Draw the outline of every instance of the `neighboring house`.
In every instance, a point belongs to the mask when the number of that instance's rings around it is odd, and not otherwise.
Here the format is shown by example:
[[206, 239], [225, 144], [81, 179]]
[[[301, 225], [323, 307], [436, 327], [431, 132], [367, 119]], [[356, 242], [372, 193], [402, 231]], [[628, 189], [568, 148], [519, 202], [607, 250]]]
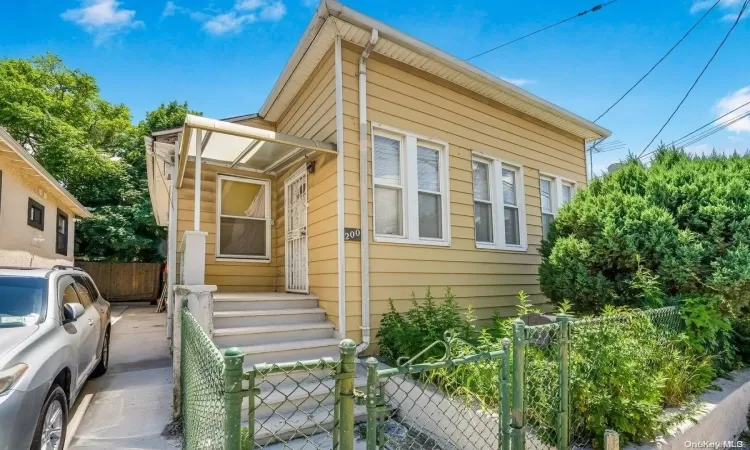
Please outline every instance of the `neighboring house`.
[[73, 265], [74, 254], [75, 217], [91, 217], [90, 213], [37, 162], [25, 149], [8, 134], [6, 130], [0, 127], [0, 266], [35, 267], [51, 267], [55, 265]]
[[428, 285], [438, 298], [449, 285], [462, 306], [471, 305], [480, 319], [490, 319], [495, 312], [512, 315], [518, 292], [524, 290], [535, 304], [544, 302], [537, 280], [540, 241], [557, 210], [586, 180], [585, 142], [609, 136], [609, 131], [399, 31], [333, 1], [323, 1], [258, 114], [219, 120], [188, 115], [183, 128], [155, 133], [147, 142], [149, 185], [158, 222], [170, 228], [170, 270], [177, 284], [216, 285], [211, 328], [218, 346], [240, 345], [255, 360], [292, 358], [325, 354], [322, 348], [345, 336], [365, 345], [373, 340], [391, 298], [401, 312], [409, 308], [412, 291], [420, 298]]

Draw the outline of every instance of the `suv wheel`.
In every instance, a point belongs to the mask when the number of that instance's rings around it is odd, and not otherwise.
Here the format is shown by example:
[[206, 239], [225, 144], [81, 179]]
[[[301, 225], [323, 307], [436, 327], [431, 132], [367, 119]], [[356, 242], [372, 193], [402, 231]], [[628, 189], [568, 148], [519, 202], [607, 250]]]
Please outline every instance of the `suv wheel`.
[[92, 373], [92, 376], [97, 377], [104, 375], [106, 373], [108, 366], [109, 355], [110, 333], [109, 329], [105, 334], [104, 339], [102, 344], [102, 348], [100, 360], [98, 364]]
[[59, 385], [54, 384], [46, 399], [38, 420], [32, 445], [32, 450], [62, 450], [64, 445], [65, 440], [68, 409], [67, 400], [63, 390]]

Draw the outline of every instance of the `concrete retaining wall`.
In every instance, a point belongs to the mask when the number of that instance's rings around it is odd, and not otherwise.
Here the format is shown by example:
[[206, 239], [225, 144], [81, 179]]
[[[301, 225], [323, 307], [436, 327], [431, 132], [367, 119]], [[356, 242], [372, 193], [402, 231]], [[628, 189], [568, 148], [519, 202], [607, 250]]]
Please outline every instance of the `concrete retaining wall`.
[[685, 449], [704, 441], [719, 442], [735, 439], [746, 427], [746, 415], [750, 406], [750, 370], [744, 370], [733, 373], [734, 380], [719, 380], [715, 383], [721, 387], [721, 391], [708, 391], [701, 396], [700, 400], [703, 404], [701, 412], [694, 418], [697, 422], [689, 419], [670, 430], [670, 436], [666, 436], [644, 445], [630, 445], [625, 448], [631, 450], [672, 450]]

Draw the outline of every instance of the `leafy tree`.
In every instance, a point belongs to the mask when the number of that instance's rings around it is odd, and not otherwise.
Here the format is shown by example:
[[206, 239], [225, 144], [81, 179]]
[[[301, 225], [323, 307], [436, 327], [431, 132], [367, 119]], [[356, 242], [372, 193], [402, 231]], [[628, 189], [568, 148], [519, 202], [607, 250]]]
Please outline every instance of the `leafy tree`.
[[678, 149], [661, 148], [649, 168], [633, 157], [615, 172], [593, 182], [560, 211], [542, 248], [542, 264], [539, 269], [540, 283], [544, 294], [557, 304], [570, 299], [576, 312], [597, 313], [606, 305], [649, 307], [658, 306], [679, 295], [720, 295], [725, 301], [725, 305], [734, 309], [747, 307], [750, 296], [750, 185], [750, 156], [723, 156], [693, 157]]
[[152, 132], [180, 126], [189, 110], [187, 104], [174, 102], [161, 105], [136, 126], [132, 125], [128, 106], [112, 104], [100, 98], [98, 86], [92, 76], [77, 70], [67, 68], [59, 57], [48, 54], [28, 59], [0, 59], [0, 125], [33, 154], [36, 159], [95, 215], [78, 223], [76, 233], [76, 257], [80, 259], [117, 261], [163, 261], [164, 255], [159, 252], [165, 231], [154, 222], [147, 188], [143, 138]]

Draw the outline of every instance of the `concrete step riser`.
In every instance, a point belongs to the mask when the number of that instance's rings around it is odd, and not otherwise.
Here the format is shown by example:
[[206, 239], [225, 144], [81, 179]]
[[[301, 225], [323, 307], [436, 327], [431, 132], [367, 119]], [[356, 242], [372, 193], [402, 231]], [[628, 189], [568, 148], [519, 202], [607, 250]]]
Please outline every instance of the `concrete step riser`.
[[[311, 412], [317, 409], [329, 409], [333, 414], [334, 396], [333, 390], [329, 393], [323, 393], [319, 395], [300, 398], [289, 400], [274, 404], [261, 403], [256, 399], [256, 418], [261, 419], [269, 417], [273, 415], [285, 415], [290, 414], [296, 411], [302, 411]], [[243, 404], [243, 411], [242, 413], [245, 417], [249, 408], [249, 404], [247, 400]], [[267, 393], [261, 393], [261, 395], [267, 395]]]
[[260, 333], [252, 333], [221, 335], [214, 335], [214, 341], [218, 347], [222, 348], [235, 346], [239, 347], [244, 346], [258, 345], [266, 343], [272, 343], [289, 342], [308, 339], [321, 339], [333, 337], [334, 331], [332, 327], [324, 328], [304, 329], [285, 331], [279, 331]]
[[304, 323], [325, 322], [325, 312], [318, 313], [284, 314], [275, 315], [226, 317], [214, 317], [213, 321], [215, 329], [224, 328], [275, 325], [299, 324]]
[[288, 309], [311, 308], [318, 307], [318, 300], [304, 298], [302, 299], [265, 300], [243, 301], [214, 301], [214, 311], [250, 311], [271, 310]]
[[[297, 385], [303, 383], [308, 383], [328, 380], [332, 380], [334, 375], [333, 373], [334, 369], [319, 369], [311, 371], [301, 371], [285, 373], [277, 373], [256, 377], [256, 386], [263, 391], [273, 389], [278, 389], [293, 385]], [[247, 380], [243, 384], [243, 389], [248, 387]], [[249, 370], [246, 366], [245, 371]]]
[[246, 371], [252, 364], [271, 363], [278, 363], [292, 361], [303, 361], [327, 357], [338, 358], [339, 350], [337, 345], [330, 345], [332, 346], [321, 347], [310, 349], [297, 349], [286, 351], [281, 351], [269, 353], [259, 353], [245, 356], [244, 364]]

